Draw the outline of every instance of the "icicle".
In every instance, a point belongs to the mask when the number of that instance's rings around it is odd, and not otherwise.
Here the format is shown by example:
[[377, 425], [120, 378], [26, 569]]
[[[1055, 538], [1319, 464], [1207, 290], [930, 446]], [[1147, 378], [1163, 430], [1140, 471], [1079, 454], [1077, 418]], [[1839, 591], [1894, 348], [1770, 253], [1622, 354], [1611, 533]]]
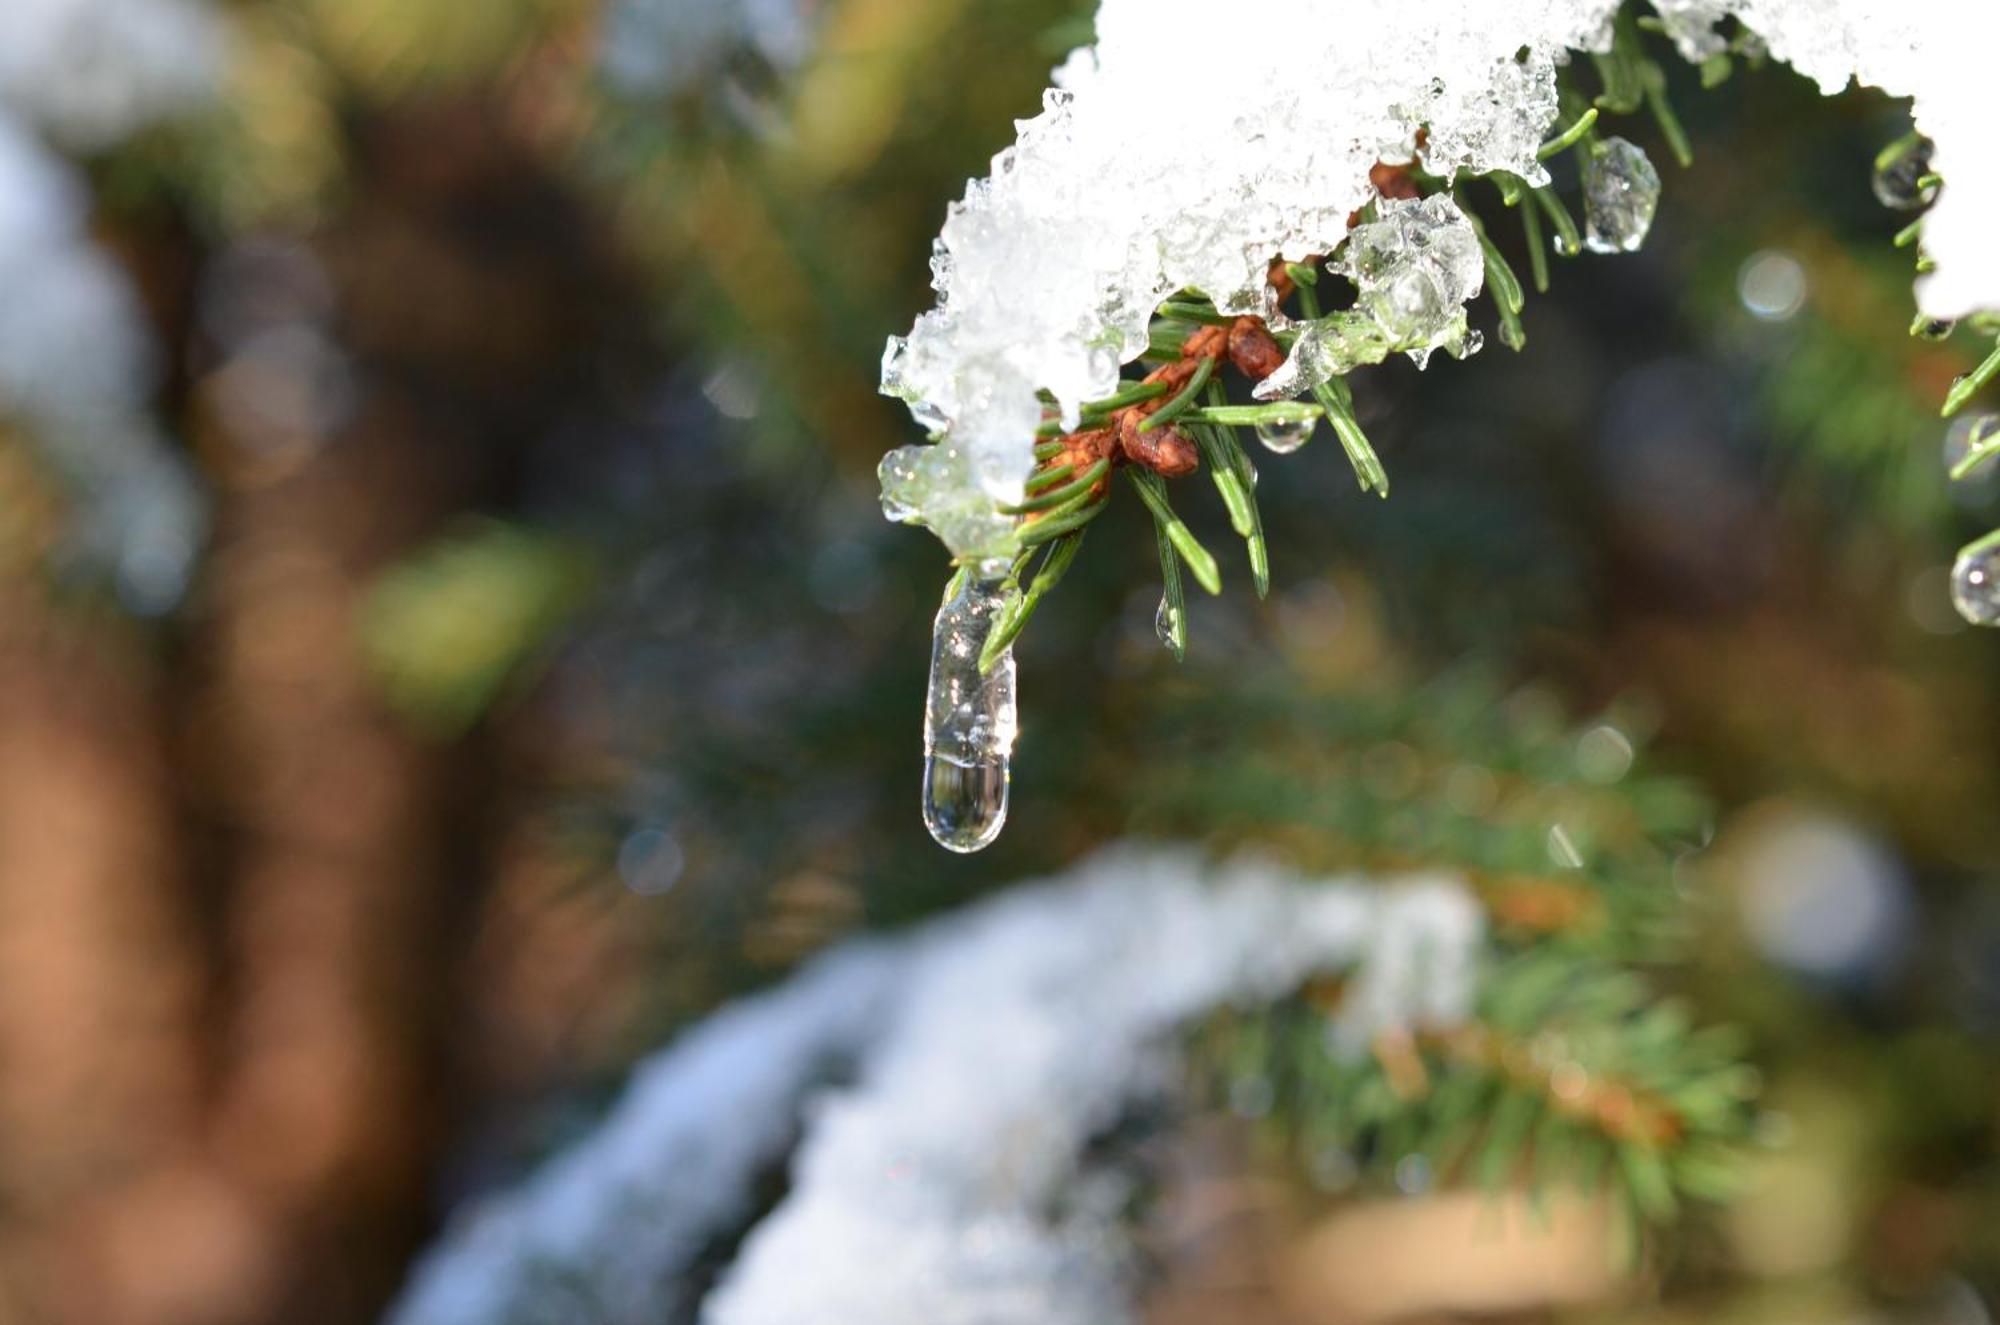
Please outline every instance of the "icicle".
[[955, 594], [944, 603], [936, 617], [925, 726], [924, 819], [933, 837], [948, 849], [966, 854], [986, 847], [997, 837], [1006, 820], [1010, 779], [1010, 757], [1017, 730], [1014, 662], [1010, 648], [1002, 652], [989, 672], [980, 673], [979, 658], [1003, 603], [999, 581], [978, 579], [968, 574]]

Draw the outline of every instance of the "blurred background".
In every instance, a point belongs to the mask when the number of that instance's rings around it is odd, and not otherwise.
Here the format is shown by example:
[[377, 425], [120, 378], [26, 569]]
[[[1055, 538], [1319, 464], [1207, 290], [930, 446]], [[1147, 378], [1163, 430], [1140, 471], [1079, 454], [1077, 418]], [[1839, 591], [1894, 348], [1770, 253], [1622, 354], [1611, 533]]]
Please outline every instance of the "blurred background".
[[[1155, 541], [1131, 502], [1110, 513], [1019, 649], [1024, 722], [1010, 831], [976, 858], [938, 851], [917, 816], [921, 697], [942, 551], [879, 515], [874, 463], [917, 430], [875, 387], [882, 344], [927, 305], [929, 237], [1090, 24], [1073, 0], [7, 0], [0, 33], [0, 1321], [184, 1325], [373, 1321], [452, 1208], [510, 1183], [592, 1123], [638, 1054], [844, 936], [903, 925], [1131, 834], [1277, 849], [1308, 868], [1466, 865], [1421, 807], [1480, 819], [1498, 799], [1478, 748], [1489, 718], [1561, 745], [1606, 797], [1673, 794], [1678, 848], [1702, 882], [1695, 958], [1674, 977], [1706, 1017], [1747, 1027], [1768, 1105], [1742, 1199], [1696, 1219], [1636, 1284], [1562, 1248], [1591, 1233], [1557, 1220], [1541, 1252], [1483, 1253], [1450, 1199], [1357, 1193], [1242, 1139], [1226, 1108], [1199, 1130], [1190, 1165], [1242, 1197], [1163, 1253], [1152, 1318], [1289, 1322], [1487, 1317], [1985, 1322], [2000, 1281], [2000, 641], [1961, 626], [1946, 592], [1951, 550], [2000, 519], [2000, 480], [1947, 489], [1938, 401], [1971, 349], [1908, 337], [1910, 268], [1867, 178], [1873, 151], [1908, 127], [1901, 107], [1768, 70], [1680, 96], [1697, 164], [1675, 170], [1644, 253], [1558, 264], [1553, 294], [1529, 301], [1526, 351], [1360, 375], [1357, 403], [1396, 484], [1387, 503], [1361, 496], [1331, 440], [1264, 466], [1274, 592], [1198, 601], [1181, 667], [1154, 640]], [[1188, 500], [1197, 528], [1229, 539], [1213, 502]]]

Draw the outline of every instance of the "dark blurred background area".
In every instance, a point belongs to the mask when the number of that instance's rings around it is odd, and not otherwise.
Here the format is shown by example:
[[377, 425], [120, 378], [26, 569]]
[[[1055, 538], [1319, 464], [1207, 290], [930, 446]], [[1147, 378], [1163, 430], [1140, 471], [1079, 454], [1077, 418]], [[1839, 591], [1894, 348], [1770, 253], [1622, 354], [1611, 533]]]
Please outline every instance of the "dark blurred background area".
[[[1680, 95], [1697, 162], [1675, 170], [1644, 253], [1559, 263], [1551, 296], [1529, 300], [1527, 349], [1365, 375], [1355, 395], [1396, 487], [1387, 503], [1359, 493], [1330, 438], [1262, 466], [1274, 589], [1194, 602], [1191, 650], [1178, 667], [1154, 639], [1155, 540], [1129, 502], [1110, 513], [1019, 649], [1024, 720], [1010, 831], [977, 858], [939, 852], [916, 812], [927, 628], [946, 565], [935, 541], [881, 520], [873, 465], [917, 429], [876, 387], [882, 344], [927, 305], [929, 238], [1089, 24], [1072, 0], [7, 0], [0, 27], [0, 1322], [342, 1325], [374, 1320], [452, 1207], [510, 1183], [594, 1119], [637, 1055], [845, 935], [904, 924], [1131, 834], [1278, 847], [1318, 867], [1444, 865], [1392, 824], [1411, 758], [1455, 766], [1451, 731], [1407, 734], [1436, 694], [1618, 721], [1577, 728], [1611, 786], [1634, 759], [1705, 788], [1716, 808], [1687, 845], [1713, 893], [1686, 986], [1705, 1012], [1751, 1029], [1775, 1122], [1747, 1197], [1705, 1221], [1641, 1306], [1583, 1295], [1583, 1317], [1982, 1321], [2000, 1278], [2000, 758], [1996, 640], [1960, 625], [1946, 591], [1951, 550], [2000, 516], [2000, 479], [1947, 489], [1937, 402], [1972, 351], [1908, 336], [1910, 268], [1867, 182], [1872, 152], [1907, 127], [1901, 108], [1860, 92], [1827, 101], [1782, 69]], [[1431, 1320], [1443, 1309], [1394, 1292], [1204, 1317], [1199, 1281], [1159, 1319]], [[1389, 1282], [1435, 1255], [1436, 1234], [1396, 1213], [1328, 1252]], [[1228, 541], [1220, 513], [1192, 500], [1196, 528]], [[1497, 1293], [1485, 1315], [1548, 1312]]]

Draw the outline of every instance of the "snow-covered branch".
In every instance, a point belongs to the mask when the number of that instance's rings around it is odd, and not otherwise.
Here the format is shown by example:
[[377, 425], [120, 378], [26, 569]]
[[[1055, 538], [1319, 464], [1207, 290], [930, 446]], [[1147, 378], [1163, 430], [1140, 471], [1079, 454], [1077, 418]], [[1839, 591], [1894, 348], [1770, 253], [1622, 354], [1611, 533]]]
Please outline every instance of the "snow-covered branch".
[[[1309, 880], [1250, 861], [1216, 871], [1185, 852], [1126, 850], [1103, 854], [1060, 879], [1011, 892], [895, 942], [838, 951], [780, 990], [719, 1015], [646, 1067], [602, 1130], [495, 1209], [474, 1213], [421, 1267], [392, 1325], [493, 1325], [521, 1321], [658, 1321], [682, 1296], [695, 1254], [751, 1214], [750, 1183], [801, 1129], [787, 1196], [753, 1229], [701, 1314], [712, 1325], [796, 1325], [799, 1321], [1104, 1325], [1128, 1314], [1123, 1233], [1105, 1185], [1080, 1173], [1085, 1147], [1131, 1104], [1172, 1086], [1173, 1030], [1212, 1007], [1270, 1000], [1317, 971], [1359, 968], [1335, 1035], [1357, 1047], [1384, 1025], [1450, 1026], [1469, 1012], [1482, 923], [1469, 894], [1449, 880], [1414, 880], [1386, 886]], [[828, 1068], [846, 1059], [853, 1085], [828, 1088]]]
[[[1619, 0], [1431, 0], [1410, 4], [1347, 3], [1342, 0], [1249, 0], [1220, 9], [1199, 0], [1102, 0], [1095, 45], [1078, 49], [1056, 73], [1041, 114], [1018, 125], [1018, 138], [952, 209], [931, 258], [938, 304], [885, 353], [882, 384], [945, 442], [896, 453], [900, 516], [921, 519], [960, 557], [1007, 557], [1011, 521], [993, 507], [1021, 501], [1045, 389], [1073, 428], [1083, 404], [1116, 391], [1120, 367], [1146, 351], [1149, 320], [1164, 297], [1188, 286], [1206, 293], [1224, 313], [1272, 314], [1266, 264], [1336, 252], [1353, 214], [1376, 197], [1369, 174], [1375, 163], [1413, 161], [1443, 179], [1501, 171], [1539, 185], [1548, 177], [1536, 154], [1558, 112], [1557, 70], [1577, 53], [1608, 50]], [[1700, 58], [1721, 48], [1713, 25], [1733, 15], [1778, 58], [1834, 93], [1854, 80], [1913, 100], [1916, 126], [1936, 143], [1932, 164], [1948, 181], [1925, 223], [1924, 246], [1936, 269], [1919, 283], [1923, 309], [1942, 319], [2000, 306], [2000, 153], [1993, 149], [1990, 62], [1999, 19], [1990, 6], [1957, 0], [1658, 0], [1656, 7], [1684, 55]], [[1306, 387], [1301, 357], [1327, 354], [1324, 328], [1302, 341], [1283, 383]], [[1441, 315], [1419, 348], [1446, 346], [1463, 328]], [[1445, 284], [1446, 297], [1461, 304], [1479, 290], [1477, 279]]]

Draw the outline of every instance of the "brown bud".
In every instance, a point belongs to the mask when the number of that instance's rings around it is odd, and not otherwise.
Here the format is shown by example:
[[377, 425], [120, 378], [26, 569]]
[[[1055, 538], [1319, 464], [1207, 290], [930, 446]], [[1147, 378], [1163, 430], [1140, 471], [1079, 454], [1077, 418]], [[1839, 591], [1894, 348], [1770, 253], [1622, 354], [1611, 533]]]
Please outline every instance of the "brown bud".
[[1172, 426], [1163, 426], [1144, 432], [1140, 431], [1142, 416], [1136, 411], [1128, 411], [1120, 417], [1119, 442], [1126, 459], [1170, 479], [1194, 473], [1199, 467], [1199, 453], [1194, 443]]
[[[1193, 375], [1197, 367], [1197, 359], [1184, 357], [1164, 364], [1150, 372], [1143, 380], [1146, 384], [1165, 384], [1169, 389], [1169, 395], [1180, 390]], [[1146, 402], [1140, 409], [1150, 412], [1150, 408], [1158, 408], [1153, 402]]]
[[1281, 301], [1290, 297], [1294, 290], [1295, 284], [1288, 270], [1286, 261], [1282, 258], [1272, 260], [1267, 270], [1267, 282]]
[[1228, 335], [1227, 328], [1214, 325], [1205, 325], [1198, 328], [1186, 338], [1181, 347], [1181, 353], [1186, 358], [1219, 358], [1226, 352]]
[[1227, 343], [1230, 360], [1239, 371], [1253, 380], [1263, 380], [1283, 364], [1285, 354], [1260, 320], [1253, 317], [1242, 317], [1230, 326]]
[[1112, 457], [1117, 451], [1117, 437], [1114, 428], [1104, 427], [1076, 432], [1063, 437], [1063, 449], [1052, 463], [1056, 465], [1072, 464], [1080, 471], [1101, 460]]
[[1377, 162], [1370, 170], [1370, 182], [1380, 197], [1396, 199], [1413, 199], [1422, 196], [1407, 167]]

